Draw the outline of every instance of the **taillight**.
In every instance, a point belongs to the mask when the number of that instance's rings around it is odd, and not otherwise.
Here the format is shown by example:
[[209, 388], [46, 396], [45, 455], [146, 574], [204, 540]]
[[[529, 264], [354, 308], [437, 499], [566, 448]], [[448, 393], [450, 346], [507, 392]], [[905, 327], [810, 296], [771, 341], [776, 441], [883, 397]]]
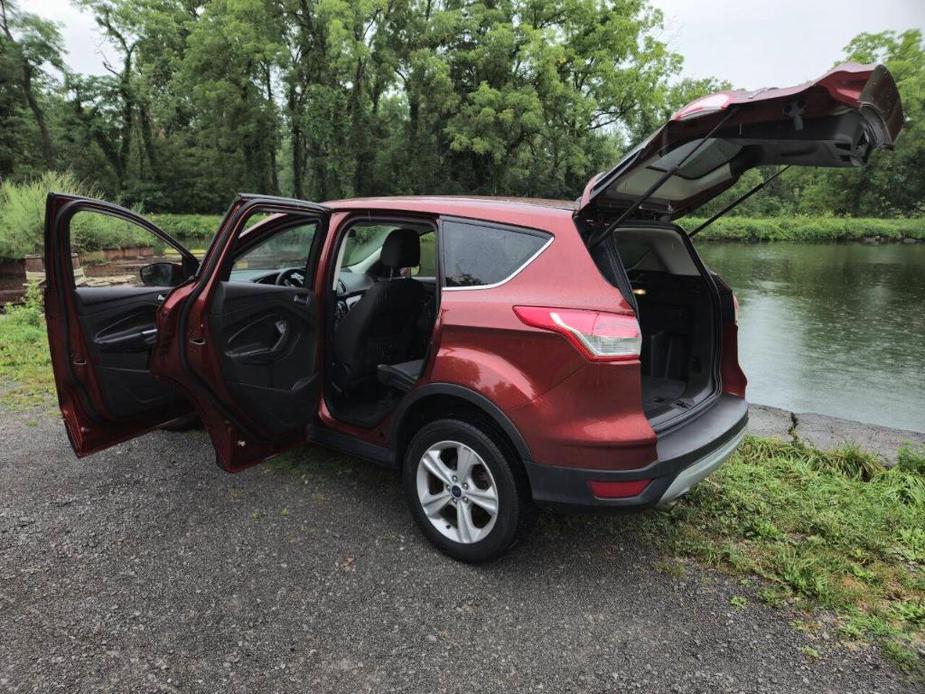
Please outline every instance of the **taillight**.
[[737, 298], [733, 292], [732, 297], [734, 312], [734, 321], [736, 325], [738, 324], [739, 310], [739, 303]]
[[639, 357], [641, 350], [641, 332], [635, 316], [587, 310], [566, 309], [539, 307], [515, 306], [514, 311], [521, 321], [528, 325], [558, 333], [562, 335], [589, 359], [596, 361], [612, 361], [631, 360]]

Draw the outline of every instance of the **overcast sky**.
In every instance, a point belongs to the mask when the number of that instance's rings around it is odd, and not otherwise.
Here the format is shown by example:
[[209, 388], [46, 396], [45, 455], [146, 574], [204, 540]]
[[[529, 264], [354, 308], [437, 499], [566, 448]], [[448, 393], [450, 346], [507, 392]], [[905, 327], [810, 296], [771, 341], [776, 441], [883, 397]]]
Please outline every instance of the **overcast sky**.
[[[717, 0], [652, 0], [664, 13], [665, 27], [660, 37], [685, 58], [684, 75], [692, 77], [714, 76], [728, 80], [737, 87], [752, 89], [765, 86], [788, 86], [821, 75], [841, 56], [843, 48], [853, 36], [863, 31], [875, 32], [891, 29], [925, 28], [925, 0]], [[68, 0], [22, 0], [21, 7], [60, 22], [68, 54], [68, 63], [76, 72], [103, 73], [103, 56], [117, 57], [101, 39], [91, 17], [73, 6]]]

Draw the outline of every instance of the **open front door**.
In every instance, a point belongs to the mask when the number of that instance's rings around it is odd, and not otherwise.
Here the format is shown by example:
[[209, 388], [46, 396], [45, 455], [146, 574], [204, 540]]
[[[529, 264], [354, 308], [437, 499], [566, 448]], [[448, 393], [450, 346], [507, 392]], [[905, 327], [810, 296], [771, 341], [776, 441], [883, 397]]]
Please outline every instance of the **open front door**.
[[160, 341], [152, 362], [153, 372], [174, 382], [185, 394], [203, 420], [214, 445], [219, 466], [231, 472], [238, 471], [306, 441], [308, 428], [317, 412], [321, 388], [319, 351], [321, 331], [315, 287], [316, 269], [327, 227], [327, 209], [309, 202], [258, 196], [241, 196], [228, 212], [194, 282], [169, 295], [159, 315], [159, 335], [177, 338]]
[[[46, 271], [45, 306], [50, 349], [61, 411], [73, 449], [80, 457], [128, 439], [189, 412], [189, 404], [173, 385], [153, 377], [148, 360], [157, 340], [154, 316], [167, 295], [178, 285], [192, 277], [199, 263], [185, 248], [154, 225], [126, 209], [102, 201], [52, 193], [47, 197], [45, 225], [45, 265]], [[120, 244], [134, 243], [159, 255], [171, 256], [171, 261], [154, 263], [129, 257], [111, 259], [96, 267], [96, 276], [89, 278], [75, 272], [71, 253], [79, 243], [86, 248], [103, 248], [117, 240]]]

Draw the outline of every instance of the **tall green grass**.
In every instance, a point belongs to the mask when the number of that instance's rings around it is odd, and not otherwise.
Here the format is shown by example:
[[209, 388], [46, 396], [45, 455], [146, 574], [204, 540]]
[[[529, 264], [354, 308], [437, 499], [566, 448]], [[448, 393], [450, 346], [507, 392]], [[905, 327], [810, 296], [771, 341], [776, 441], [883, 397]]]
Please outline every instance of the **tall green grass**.
[[51, 402], [54, 387], [41, 293], [37, 285], [31, 285], [27, 290], [24, 303], [17, 306], [8, 306], [5, 313], [0, 313], [0, 401], [6, 407], [13, 409], [24, 409]]
[[[721, 218], [712, 224], [695, 238], [702, 241], [732, 241], [755, 242], [788, 241], [815, 242], [840, 242], [879, 238], [884, 241], [899, 241], [907, 238], [925, 241], [925, 218], [893, 219], [795, 216], [791, 217], [757, 218], [728, 216]], [[705, 220], [696, 218], [685, 218], [680, 221], [681, 226], [688, 230], [692, 230]]]
[[[42, 254], [46, 197], [49, 192], [67, 193], [89, 197], [100, 197], [93, 187], [84, 185], [69, 173], [48, 172], [30, 183], [15, 183], [5, 182], [0, 185], [0, 257], [11, 258], [22, 258], [28, 254]], [[76, 251], [92, 251], [107, 248], [122, 248], [138, 245], [151, 245], [153, 236], [136, 226], [105, 215], [81, 211], [72, 219], [72, 249]]]
[[823, 452], [801, 444], [748, 437], [730, 461], [698, 487], [669, 514], [650, 515], [647, 519], [654, 540], [670, 551], [693, 556], [707, 562], [764, 578], [771, 587], [764, 593], [770, 602], [793, 601], [830, 608], [839, 613], [841, 634], [848, 639], [874, 639], [881, 642], [888, 653], [907, 666], [922, 668], [922, 659], [915, 655], [925, 642], [925, 451], [908, 447], [900, 453], [901, 464], [888, 470], [873, 456], [854, 448]]

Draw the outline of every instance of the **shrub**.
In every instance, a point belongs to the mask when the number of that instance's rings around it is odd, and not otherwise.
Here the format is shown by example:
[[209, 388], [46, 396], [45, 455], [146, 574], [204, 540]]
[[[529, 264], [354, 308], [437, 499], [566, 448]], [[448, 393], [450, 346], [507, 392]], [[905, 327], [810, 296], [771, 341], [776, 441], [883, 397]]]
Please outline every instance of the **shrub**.
[[[39, 178], [29, 183], [0, 183], [0, 257], [21, 258], [27, 254], [42, 253], [46, 199], [48, 192], [59, 192], [92, 197], [99, 197], [94, 188], [81, 184], [71, 173], [47, 172]], [[74, 216], [72, 224], [72, 249], [79, 251], [118, 248], [149, 243], [151, 237], [140, 229], [114, 218], [92, 213], [85, 213]]]
[[907, 445], [899, 449], [897, 467], [908, 472], [918, 474], [925, 478], [925, 445], [921, 446]]
[[[925, 218], [893, 219], [795, 216], [791, 217], [765, 218], [732, 217], [720, 218], [696, 237], [703, 240], [760, 242], [765, 241], [814, 241], [818, 242], [855, 241], [876, 237], [896, 241], [906, 238], [925, 240]], [[682, 226], [690, 231], [705, 220], [697, 218], [682, 219]]]
[[221, 215], [177, 214], [155, 214], [148, 217], [151, 222], [168, 234], [182, 241], [211, 241], [218, 229], [222, 219]]
[[5, 182], [0, 185], [0, 257], [21, 258], [28, 254], [41, 252], [42, 244], [46, 195], [50, 191], [54, 191], [88, 195], [92, 195], [92, 190], [81, 185], [74, 176], [68, 173], [48, 172], [30, 183], [15, 183]]

